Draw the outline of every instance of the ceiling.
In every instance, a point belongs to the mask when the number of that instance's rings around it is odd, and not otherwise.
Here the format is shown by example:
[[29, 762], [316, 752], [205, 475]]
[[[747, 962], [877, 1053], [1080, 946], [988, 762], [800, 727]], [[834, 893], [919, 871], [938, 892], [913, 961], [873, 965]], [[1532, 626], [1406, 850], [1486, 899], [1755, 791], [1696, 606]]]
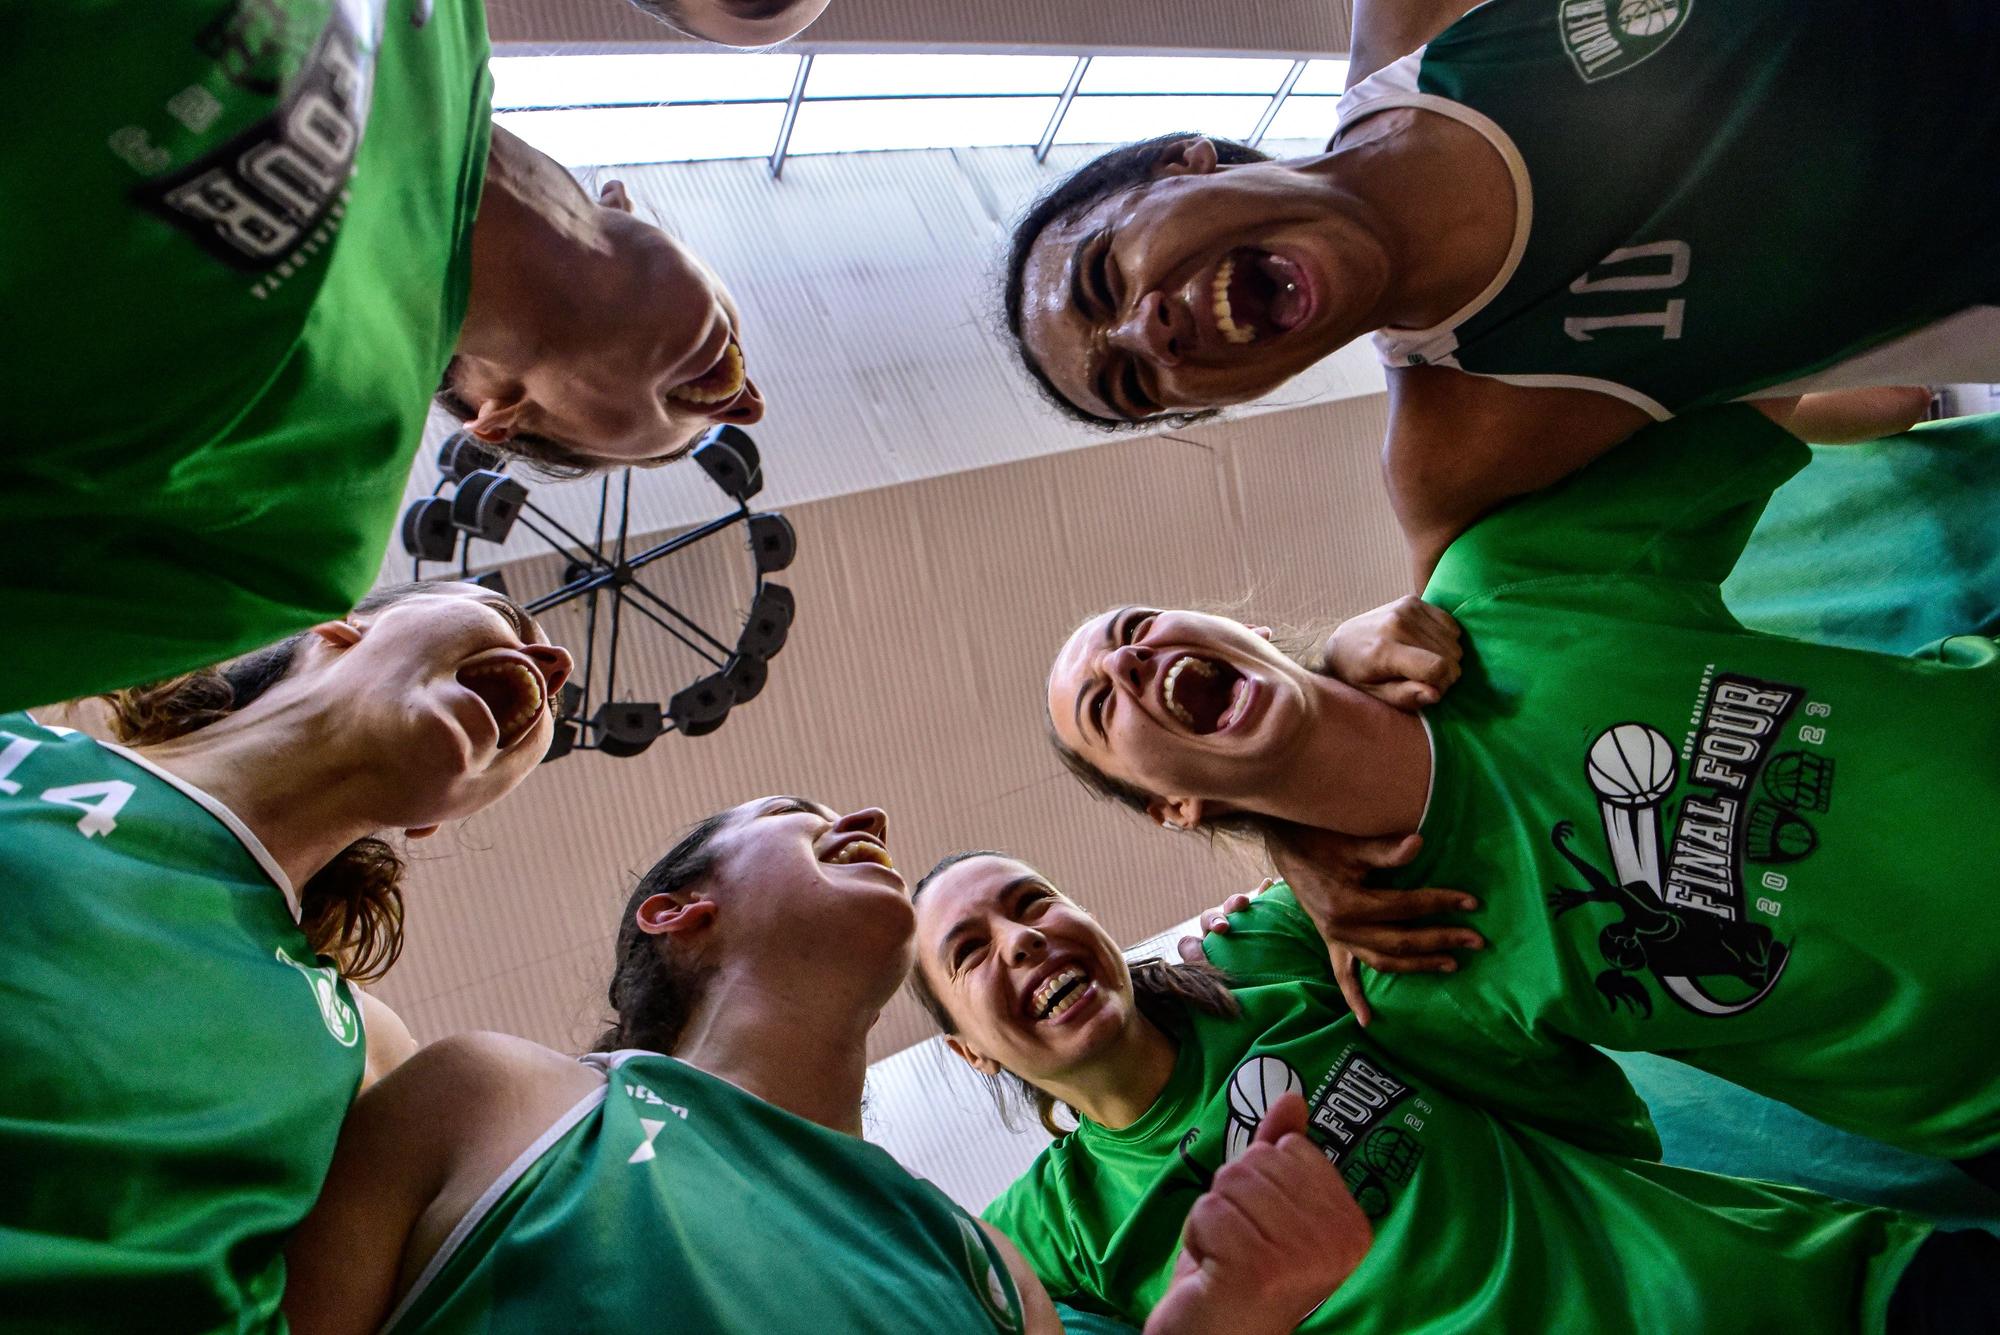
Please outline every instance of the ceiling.
[[[1156, 601], [1237, 608], [1272, 622], [1330, 622], [1403, 592], [1404, 558], [1378, 480], [1382, 376], [1366, 348], [1347, 348], [1267, 402], [1230, 419], [1158, 436], [1100, 435], [1066, 421], [1035, 398], [995, 324], [992, 281], [1009, 219], [1095, 148], [1058, 146], [1043, 165], [1024, 147], [798, 156], [775, 182], [761, 159], [582, 169], [587, 184], [618, 174], [643, 212], [678, 233], [726, 279], [743, 311], [746, 359], [771, 404], [755, 435], [765, 461], [762, 505], [783, 509], [798, 530], [799, 559], [780, 579], [797, 594], [798, 616], [765, 690], [707, 738], [668, 737], [632, 760], [582, 752], [540, 768], [506, 804], [412, 848], [407, 952], [381, 990], [423, 1040], [471, 1027], [509, 1030], [564, 1049], [586, 1044], [598, 1029], [616, 919], [634, 877], [700, 817], [753, 796], [792, 791], [844, 809], [874, 803], [890, 812], [890, 847], [912, 876], [959, 847], [1000, 846], [1034, 862], [1098, 913], [1118, 938], [1137, 942], [1255, 878], [1248, 859], [1091, 801], [1059, 768], [1044, 739], [1042, 687], [1052, 652], [1079, 618], [1119, 602]], [[1306, 58], [1343, 51], [1345, 7], [1297, 0], [1218, 13], [1203, 0], [1084, 7], [1057, 0], [943, 9], [906, 0], [837, 0], [803, 50], [1221, 51]], [[672, 48], [618, 0], [493, 0], [492, 28], [509, 53]], [[656, 536], [718, 513], [721, 499], [694, 466], [636, 474], [631, 529]], [[690, 609], [728, 619], [748, 587], [742, 552], [712, 549], [678, 560], [664, 583]], [[621, 684], [640, 698], [664, 698], [695, 669], [664, 635], [631, 634], [620, 654]], [[552, 587], [558, 561], [520, 530], [478, 564], [503, 563], [516, 593]], [[579, 533], [595, 522], [597, 483], [535, 484], [535, 504]], [[917, 1008], [899, 998], [875, 1029], [874, 1056], [901, 1051], [927, 1033]], [[411, 480], [411, 495], [428, 494], [437, 477], [427, 450]], [[550, 617], [559, 634], [578, 631], [573, 608]], [[384, 578], [408, 578], [408, 558], [391, 557]]]
[[[707, 738], [668, 737], [632, 760], [582, 753], [542, 767], [504, 804], [419, 846], [408, 893], [408, 950], [381, 990], [423, 1040], [464, 1028], [500, 1028], [566, 1049], [588, 1041], [598, 1025], [616, 918], [635, 876], [701, 816], [756, 795], [792, 792], [844, 809], [873, 803], [890, 812], [890, 848], [913, 874], [960, 847], [1001, 847], [1034, 862], [1093, 909], [1119, 939], [1136, 942], [1247, 882], [1252, 868], [1192, 837], [1173, 837], [1087, 796], [1058, 766], [1044, 739], [1042, 687], [1054, 649], [1082, 616], [1131, 601], [1230, 607], [1278, 624], [1337, 619], [1400, 593], [1404, 562], [1376, 475], [1384, 399], [1372, 396], [1057, 453], [789, 506], [801, 554], [783, 579], [797, 594], [798, 617], [765, 691]], [[677, 672], [657, 640], [632, 637], [621, 657], [624, 679], [641, 683]], [[899, 998], [875, 1030], [874, 1052], [892, 1052], [926, 1033], [919, 1012]], [[771, 467], [786, 459], [782, 433], [765, 432]]]

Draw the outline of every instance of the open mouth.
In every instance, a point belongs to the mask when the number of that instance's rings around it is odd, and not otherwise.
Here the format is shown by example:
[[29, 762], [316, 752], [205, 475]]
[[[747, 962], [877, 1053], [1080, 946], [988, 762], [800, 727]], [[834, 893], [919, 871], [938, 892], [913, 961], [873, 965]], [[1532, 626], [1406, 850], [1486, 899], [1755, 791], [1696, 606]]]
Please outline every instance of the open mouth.
[[463, 667], [455, 674], [457, 681], [481, 700], [493, 718], [498, 736], [498, 749], [505, 750], [519, 742], [532, 732], [540, 714], [547, 706], [546, 682], [541, 673], [521, 658], [509, 656], [482, 660]]
[[830, 865], [848, 865], [862, 863], [877, 865], [890, 870], [895, 870], [895, 864], [884, 846], [872, 839], [864, 836], [849, 839], [822, 860]]
[[1250, 681], [1227, 663], [1193, 654], [1183, 654], [1176, 659], [1163, 676], [1162, 699], [1168, 712], [1192, 732], [1205, 735], [1228, 727], [1239, 719], [1250, 696]]
[[1037, 1023], [1052, 1021], [1059, 1018], [1082, 1000], [1085, 988], [1090, 982], [1088, 974], [1079, 966], [1072, 964], [1060, 968], [1042, 982], [1031, 997], [1029, 1009], [1032, 1017]]
[[1294, 261], [1275, 253], [1250, 246], [1230, 251], [1219, 264], [1210, 282], [1210, 300], [1217, 327], [1226, 342], [1240, 345], [1299, 327], [1311, 312], [1311, 294], [1304, 273]]
[[704, 407], [726, 402], [740, 394], [746, 386], [745, 364], [739, 341], [732, 335], [715, 365], [701, 375], [668, 391], [666, 398]]

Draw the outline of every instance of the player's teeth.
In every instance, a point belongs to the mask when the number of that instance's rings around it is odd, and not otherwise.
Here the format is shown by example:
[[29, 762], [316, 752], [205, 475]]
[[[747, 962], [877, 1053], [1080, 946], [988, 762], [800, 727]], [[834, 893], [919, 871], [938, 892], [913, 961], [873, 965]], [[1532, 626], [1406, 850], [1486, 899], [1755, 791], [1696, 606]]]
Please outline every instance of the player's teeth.
[[1184, 671], [1193, 669], [1199, 677], [1212, 678], [1215, 674], [1215, 667], [1205, 660], [1189, 657], [1183, 657], [1177, 661], [1167, 674], [1164, 685], [1163, 695], [1169, 712], [1186, 726], [1194, 727], [1194, 719], [1188, 710], [1177, 701], [1176, 688], [1180, 677]]
[[1073, 991], [1058, 1004], [1051, 1007], [1048, 1000], [1073, 980], [1080, 980], [1085, 976], [1079, 968], [1070, 966], [1051, 976], [1038, 988], [1034, 998], [1035, 1011], [1041, 1018], [1046, 1019], [1063, 1012], [1075, 1001], [1080, 988]]
[[1226, 341], [1235, 344], [1244, 344], [1255, 340], [1255, 330], [1240, 326], [1234, 321], [1228, 290], [1234, 272], [1235, 262], [1232, 255], [1221, 262], [1212, 281], [1211, 296], [1213, 313], [1219, 329]]
[[[726, 401], [741, 392], [745, 385], [744, 362], [739, 344], [733, 338], [726, 348], [721, 366], [701, 377], [701, 381], [676, 387], [668, 392], [668, 397], [691, 403], [704, 405]], [[704, 388], [701, 383], [719, 372], [723, 372], [723, 380], [717, 387]]]
[[864, 860], [881, 866], [892, 867], [892, 862], [886, 850], [879, 845], [865, 840], [856, 840], [838, 850], [829, 861], [835, 864], [845, 865]]

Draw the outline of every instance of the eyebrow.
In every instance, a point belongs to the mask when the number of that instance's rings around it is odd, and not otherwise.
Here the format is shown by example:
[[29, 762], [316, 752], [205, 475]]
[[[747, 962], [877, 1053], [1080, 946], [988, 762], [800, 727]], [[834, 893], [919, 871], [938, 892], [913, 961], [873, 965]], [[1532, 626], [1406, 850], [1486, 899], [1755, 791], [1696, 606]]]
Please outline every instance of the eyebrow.
[[[1107, 622], [1103, 639], [1106, 647], [1115, 647], [1118, 641], [1118, 629], [1121, 621], [1138, 606], [1128, 605], [1111, 614]], [[1079, 691], [1074, 708], [1074, 722], [1079, 735], [1085, 734], [1084, 711], [1088, 691]], [[1104, 735], [1100, 729], [1097, 733], [1101, 740]]]
[[827, 820], [831, 823], [839, 818], [830, 809], [796, 796], [788, 796], [770, 799], [770, 805], [756, 814], [760, 817], [803, 812], [815, 815]]
[[[939, 956], [948, 966], [951, 962], [950, 955], [952, 946], [960, 937], [978, 928], [979, 920], [973, 916], [960, 919], [946, 934], [939, 945]], [[1053, 890], [1042, 877], [1034, 873], [1028, 873], [1014, 878], [1007, 882], [994, 897], [996, 901], [1004, 901], [1025, 885], [1041, 886]]]
[[510, 624], [522, 641], [531, 641], [538, 631], [544, 639], [548, 638], [544, 629], [523, 609], [509, 599], [493, 597], [479, 600], [500, 613]]

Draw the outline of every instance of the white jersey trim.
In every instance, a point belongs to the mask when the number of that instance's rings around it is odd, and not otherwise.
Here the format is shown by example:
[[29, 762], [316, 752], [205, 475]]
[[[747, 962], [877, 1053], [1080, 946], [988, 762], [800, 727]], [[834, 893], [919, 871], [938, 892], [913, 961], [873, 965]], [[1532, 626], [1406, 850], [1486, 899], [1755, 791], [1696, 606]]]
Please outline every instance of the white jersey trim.
[[558, 1118], [497, 1177], [459, 1220], [381, 1327], [384, 1332], [393, 1329], [442, 1270], [470, 1234], [520, 1178], [579, 1122], [605, 1100], [609, 1087], [608, 1082], [587, 1093]]
[[1513, 385], [1532, 388], [1562, 388], [1583, 390], [1611, 396], [1626, 402], [1646, 413], [1655, 421], [1667, 421], [1675, 415], [1661, 403], [1636, 389], [1617, 382], [1588, 376], [1557, 374], [1514, 374], [1467, 372], [1453, 359], [1445, 363], [1464, 373]]
[[1416, 829], [1420, 830], [1427, 819], [1437, 789], [1437, 747], [1432, 726], [1425, 712], [1418, 712], [1418, 718], [1423, 727], [1428, 750], [1429, 766], [1425, 795], [1422, 809]]
[[98, 745], [120, 756], [173, 787], [203, 808], [228, 829], [282, 892], [294, 921], [300, 920], [301, 912], [298, 896], [287, 874], [261, 841], [238, 816], [217, 798], [121, 745], [99, 740]]
[[1365, 79], [1341, 97], [1335, 145], [1341, 132], [1373, 115], [1400, 108], [1418, 108], [1461, 122], [1482, 136], [1501, 157], [1513, 181], [1516, 203], [1516, 224], [1509, 252], [1491, 282], [1474, 298], [1438, 325], [1420, 330], [1387, 327], [1376, 332], [1373, 341], [1381, 361], [1389, 366], [1434, 365], [1452, 356], [1458, 348], [1456, 329], [1491, 303], [1517, 272], [1533, 227], [1533, 189], [1525, 159], [1508, 134], [1496, 122], [1476, 110], [1444, 97], [1418, 92], [1417, 75], [1427, 47], [1421, 47]]

